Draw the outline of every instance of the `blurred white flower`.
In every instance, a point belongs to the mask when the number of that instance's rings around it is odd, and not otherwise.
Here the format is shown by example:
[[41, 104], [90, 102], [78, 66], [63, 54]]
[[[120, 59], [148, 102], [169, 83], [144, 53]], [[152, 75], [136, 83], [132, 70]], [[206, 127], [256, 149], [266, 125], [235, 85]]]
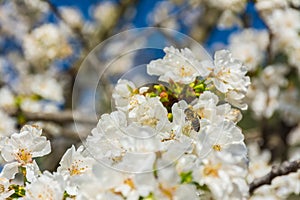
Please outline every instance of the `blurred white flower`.
[[288, 0], [258, 0], [255, 2], [255, 6], [257, 10], [266, 12], [266, 11], [270, 12], [275, 9], [282, 8], [286, 8], [288, 6], [287, 1]]
[[240, 60], [248, 67], [248, 71], [254, 71], [257, 67], [260, 63], [261, 65], [265, 56], [264, 55], [266, 49], [269, 42], [269, 36], [267, 31], [258, 31], [254, 29], [246, 29], [241, 32], [233, 34], [230, 37], [230, 43], [229, 48], [232, 53], [234, 57]]
[[92, 16], [103, 26], [106, 27], [110, 27], [112, 23], [116, 20], [117, 14], [117, 8], [116, 4], [110, 1], [104, 1], [93, 8], [92, 12]]
[[279, 103], [279, 97], [280, 87], [286, 86], [287, 82], [285, 75], [289, 70], [283, 65], [270, 65], [263, 69], [263, 70], [259, 77], [253, 79], [252, 84], [248, 90], [247, 97], [251, 105], [251, 108], [254, 112], [255, 116], [260, 118], [264, 117], [268, 118], [272, 116], [274, 112], [278, 109]]
[[226, 29], [230, 28], [234, 26], [238, 26], [240, 27], [242, 26], [242, 22], [240, 18], [234, 13], [230, 10], [225, 10], [220, 17], [217, 25], [218, 27], [218, 28], [222, 29]]
[[269, 86], [275, 86], [275, 85], [283, 87], [287, 86], [288, 82], [288, 81], [285, 76], [289, 71], [288, 67], [284, 65], [278, 64], [276, 65], [272, 65], [266, 66], [261, 74], [260, 78], [263, 84], [268, 87]]
[[247, 70], [245, 66], [238, 60], [234, 59], [229, 51], [222, 50], [216, 52], [214, 58], [214, 66], [210, 69], [212, 70], [211, 79], [212, 82], [218, 91], [225, 94], [225, 100], [226, 100], [233, 105], [242, 109], [247, 109], [247, 104], [242, 103], [242, 99], [243, 99], [247, 91], [247, 89], [250, 84], [250, 77], [246, 76]]
[[53, 24], [45, 24], [35, 29], [29, 34], [24, 37], [23, 46], [25, 57], [35, 65], [42, 67], [46, 64], [55, 59], [65, 58], [71, 54], [72, 50], [63, 34], [60, 32], [59, 27]]
[[288, 8], [283, 10], [279, 9], [274, 10], [271, 14], [267, 16], [266, 21], [271, 30], [274, 35], [274, 37], [273, 48], [276, 50], [285, 48], [293, 45], [293, 43], [297, 40], [299, 40], [299, 37], [298, 32], [300, 28], [300, 14], [297, 10], [290, 8]]
[[272, 116], [275, 111], [278, 107], [278, 102], [279, 88], [276, 86], [270, 86], [269, 88], [265, 88], [256, 83], [256, 81], [253, 81], [253, 85], [250, 89], [248, 94], [246, 95], [252, 99], [251, 102], [251, 108], [254, 112], [255, 116], [260, 117], [264, 117], [268, 118]]
[[15, 132], [15, 130], [16, 120], [11, 117], [1, 110], [0, 111], [0, 120], [1, 118], [0, 125], [0, 139], [6, 136], [9, 136]]
[[279, 106], [278, 110], [279, 110], [281, 115], [282, 115], [284, 120], [289, 123], [292, 124], [298, 123], [300, 119], [300, 106], [299, 99], [300, 95], [298, 90], [297, 87], [292, 87], [294, 86], [290, 87], [286, 90], [282, 91], [279, 97]]
[[24, 0], [24, 2], [25, 2], [27, 6], [31, 7], [33, 9], [38, 10], [42, 12], [47, 12], [49, 9], [49, 7], [47, 3], [39, 0]]
[[291, 3], [292, 3], [292, 5], [296, 6], [294, 7], [299, 7], [300, 5], [300, 0], [286, 0]]
[[[24, 36], [29, 30], [29, 21], [24, 19], [21, 15], [16, 15], [19, 11], [18, 12], [18, 7], [11, 1], [1, 4], [0, 9], [1, 32], [5, 34], [3, 35], [14, 35], [18, 40], [22, 40]], [[18, 24], [18, 26], [15, 25]]]
[[249, 167], [248, 171], [247, 180], [249, 183], [253, 181], [255, 178], [259, 178], [265, 175], [270, 172], [271, 168], [270, 162], [271, 160], [271, 152], [267, 150], [262, 151], [261, 152], [257, 143], [251, 143], [247, 145], [249, 154]]
[[208, 0], [204, 0], [205, 2], [211, 6], [212, 6], [221, 10], [231, 10], [237, 12], [238, 12], [242, 11], [245, 7], [247, 1], [245, 0], [216, 0], [212, 1]]
[[299, 78], [300, 76], [300, 34], [299, 37], [294, 40], [294, 41], [289, 48], [285, 50], [285, 51], [289, 57], [288, 56], [288, 61], [292, 66], [297, 68]]
[[287, 141], [288, 141], [289, 145], [294, 146], [300, 144], [300, 124], [298, 124], [296, 128], [295, 128], [289, 133]]
[[157, 26], [158, 23], [160, 27], [162, 27], [167, 28], [175, 30], [179, 28], [179, 24], [177, 22], [175, 17], [172, 17], [172, 13], [174, 10], [174, 6], [171, 2], [167, 1], [161, 1], [163, 2], [158, 2], [155, 6], [153, 10], [147, 17], [148, 20], [152, 26]]
[[0, 108], [8, 112], [12, 112], [15, 111], [16, 107], [15, 100], [15, 98], [13, 94], [9, 89], [10, 88], [4, 87], [3, 86], [0, 90], [0, 97], [1, 95], [0, 102]]
[[23, 98], [25, 99], [22, 99], [20, 107], [21, 107], [22, 111], [33, 113], [38, 112], [57, 112], [59, 110], [57, 105], [54, 104], [49, 102], [38, 101], [33, 99], [27, 98]]
[[280, 31], [281, 28], [284, 28], [286, 30], [291, 30], [298, 31], [300, 27], [300, 22], [298, 19], [300, 18], [300, 14], [297, 10], [290, 8], [288, 9], [283, 9], [285, 10], [278, 9], [274, 10], [267, 20], [267, 22], [270, 26], [271, 30], [276, 34], [280, 34], [284, 35], [284, 32]]
[[60, 12], [63, 18], [67, 24], [73, 28], [75, 28], [80, 29], [83, 25], [83, 21], [81, 13], [78, 9], [70, 7], [60, 7]]
[[57, 80], [48, 76], [38, 74], [32, 77], [31, 76], [30, 86], [31, 92], [42, 97], [43, 98], [59, 102], [63, 102], [64, 101], [63, 94], [63, 89], [61, 84], [59, 84]]

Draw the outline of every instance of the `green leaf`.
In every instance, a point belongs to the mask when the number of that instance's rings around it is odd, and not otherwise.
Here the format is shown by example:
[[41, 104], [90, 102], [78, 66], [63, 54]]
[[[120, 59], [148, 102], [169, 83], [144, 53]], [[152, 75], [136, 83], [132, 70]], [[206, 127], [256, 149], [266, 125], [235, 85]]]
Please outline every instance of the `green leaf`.
[[18, 198], [20, 197], [24, 197], [25, 195], [25, 191], [26, 193], [24, 186], [17, 185], [13, 184], [14, 185], [10, 185], [9, 188], [10, 189], [15, 191], [10, 197], [10, 199]]
[[153, 193], [151, 193], [146, 197], [140, 197], [139, 200], [155, 200]]
[[192, 171], [188, 171], [190, 172], [184, 172], [180, 173], [181, 181], [182, 184], [187, 183], [185, 184], [192, 183], [193, 179], [192, 175]]

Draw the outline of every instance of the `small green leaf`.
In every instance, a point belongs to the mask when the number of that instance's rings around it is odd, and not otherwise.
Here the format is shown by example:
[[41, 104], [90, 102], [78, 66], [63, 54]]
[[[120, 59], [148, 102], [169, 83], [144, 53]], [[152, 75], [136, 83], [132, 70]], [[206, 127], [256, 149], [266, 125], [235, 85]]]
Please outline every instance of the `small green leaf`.
[[193, 179], [192, 175], [192, 171], [188, 171], [190, 172], [184, 172], [180, 173], [181, 181], [182, 185], [184, 183], [188, 183], [186, 184], [191, 183], [192, 183]]

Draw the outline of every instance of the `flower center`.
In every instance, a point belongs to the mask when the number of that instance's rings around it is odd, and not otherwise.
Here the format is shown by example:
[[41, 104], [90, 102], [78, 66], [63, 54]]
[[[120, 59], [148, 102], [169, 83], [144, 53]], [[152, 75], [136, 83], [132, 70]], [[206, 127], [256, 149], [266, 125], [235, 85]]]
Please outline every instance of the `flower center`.
[[134, 183], [132, 179], [129, 178], [125, 180], [124, 183], [125, 184], [127, 184], [131, 189], [135, 189], [135, 187]]
[[212, 148], [216, 151], [221, 151], [222, 147], [221, 149], [221, 145], [217, 144], [215, 144], [215, 146], [214, 144]]
[[69, 171], [71, 176], [76, 175], [78, 175], [84, 172], [88, 167], [89, 166], [82, 167], [78, 166], [83, 162], [81, 160], [77, 160], [73, 162], [70, 168], [68, 168], [68, 172]]
[[162, 186], [164, 185], [160, 184], [159, 183], [159, 188], [163, 194], [169, 198], [171, 200], [173, 199], [173, 193], [176, 189], [176, 187], [172, 187], [168, 188]]
[[28, 149], [18, 149], [20, 150], [16, 153], [15, 157], [16, 155], [16, 160], [21, 163], [24, 164], [28, 163], [32, 163], [33, 159], [32, 161], [32, 154], [28, 151], [26, 150]]
[[203, 171], [203, 172], [205, 176], [209, 176], [218, 177], [218, 170], [220, 169], [221, 165], [222, 164], [218, 164], [214, 165], [209, 164], [207, 165], [206, 165]]
[[187, 70], [183, 65], [180, 69], [180, 76], [182, 77], [191, 76], [192, 74], [193, 73], [189, 70]]
[[3, 184], [0, 184], [0, 194], [4, 192], [5, 190], [5, 188]]
[[146, 119], [145, 119], [141, 121], [142, 125], [147, 125], [152, 127], [156, 127], [157, 123], [158, 123], [158, 119], [154, 118], [148, 118]]

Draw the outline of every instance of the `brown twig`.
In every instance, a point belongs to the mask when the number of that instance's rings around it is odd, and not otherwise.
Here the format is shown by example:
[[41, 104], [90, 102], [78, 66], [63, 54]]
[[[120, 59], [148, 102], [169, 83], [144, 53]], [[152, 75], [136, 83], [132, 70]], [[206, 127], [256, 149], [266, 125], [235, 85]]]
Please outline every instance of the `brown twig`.
[[48, 112], [50, 113], [44, 112], [32, 112], [22, 111], [22, 115], [24, 116], [26, 121], [43, 121], [54, 122], [58, 124], [62, 124], [71, 123], [75, 121], [79, 123], [92, 124], [96, 124], [97, 122], [98, 121], [90, 117], [77, 113], [73, 113], [73, 112], [69, 110], [64, 110], [66, 111], [52, 112]]
[[263, 185], [267, 185], [271, 184], [272, 180], [276, 177], [289, 174], [289, 173], [296, 172], [299, 168], [300, 170], [300, 158], [299, 160], [291, 161], [292, 162], [286, 161], [281, 164], [282, 165], [277, 166], [273, 166], [271, 171], [269, 173], [262, 177], [254, 180], [250, 185], [249, 191], [251, 195], [257, 188], [258, 188]]

